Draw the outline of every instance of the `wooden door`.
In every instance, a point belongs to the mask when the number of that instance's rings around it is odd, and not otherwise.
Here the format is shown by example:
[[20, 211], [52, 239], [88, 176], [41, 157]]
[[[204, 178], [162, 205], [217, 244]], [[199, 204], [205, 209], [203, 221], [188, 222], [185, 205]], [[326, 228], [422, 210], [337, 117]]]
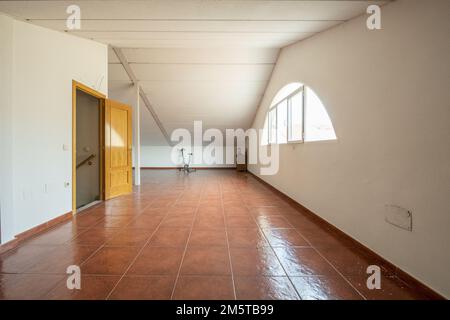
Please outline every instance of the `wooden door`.
[[132, 192], [132, 111], [130, 106], [121, 103], [113, 100], [106, 99], [105, 108], [105, 198], [108, 199], [121, 195]]

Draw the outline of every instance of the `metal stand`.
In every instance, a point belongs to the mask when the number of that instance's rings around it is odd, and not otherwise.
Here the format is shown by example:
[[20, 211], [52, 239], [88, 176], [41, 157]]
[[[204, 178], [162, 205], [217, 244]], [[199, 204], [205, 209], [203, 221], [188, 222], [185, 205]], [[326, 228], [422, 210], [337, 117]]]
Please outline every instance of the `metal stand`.
[[181, 148], [183, 149], [180, 149], [184, 165], [182, 165], [184, 166], [179, 168], [179, 171], [183, 171], [185, 173], [189, 173], [197, 171], [195, 170], [197, 169], [193, 168], [190, 167], [191, 159], [193, 155], [193, 153], [188, 153], [187, 155], [187, 159], [186, 161], [185, 152], [185, 148]]

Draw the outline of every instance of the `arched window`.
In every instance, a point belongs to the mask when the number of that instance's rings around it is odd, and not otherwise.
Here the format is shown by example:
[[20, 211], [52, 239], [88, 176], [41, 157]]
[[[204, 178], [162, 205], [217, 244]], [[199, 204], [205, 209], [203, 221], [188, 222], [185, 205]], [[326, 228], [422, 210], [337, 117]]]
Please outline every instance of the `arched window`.
[[335, 140], [336, 136], [332, 123], [324, 106], [318, 96], [311, 88], [300, 83], [290, 83], [282, 88], [276, 95], [266, 116], [263, 130], [263, 134], [261, 143], [264, 145], [271, 144], [280, 144], [310, 141]]

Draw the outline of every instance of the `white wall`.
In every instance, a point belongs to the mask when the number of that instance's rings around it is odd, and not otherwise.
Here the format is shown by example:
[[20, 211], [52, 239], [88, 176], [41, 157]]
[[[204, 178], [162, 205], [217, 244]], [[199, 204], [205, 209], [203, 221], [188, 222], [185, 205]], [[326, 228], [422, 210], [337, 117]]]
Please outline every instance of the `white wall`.
[[12, 148], [12, 133], [13, 129], [12, 118], [12, 107], [13, 55], [13, 19], [0, 14], [0, 244], [13, 237], [13, 177], [12, 165], [13, 161]]
[[[11, 116], [3, 120], [12, 124], [12, 159], [14, 165], [12, 169], [14, 185], [9, 187], [13, 190], [14, 209], [13, 214], [13, 227], [9, 226], [3, 242], [10, 240], [15, 235], [70, 211], [72, 206], [72, 186], [65, 187], [65, 182], [72, 182], [72, 155], [71, 151], [72, 131], [72, 80], [77, 80], [107, 95], [107, 47], [104, 45], [14, 20], [12, 33], [14, 38], [13, 47], [14, 54], [12, 92], [13, 107]], [[63, 144], [68, 148], [63, 151]]]
[[[166, 146], [143, 146], [141, 150], [141, 167], [168, 167], [181, 166], [181, 154], [177, 152], [180, 155], [178, 161], [174, 163], [171, 158], [172, 147]], [[191, 166], [200, 167], [235, 167], [234, 163], [230, 165], [224, 164], [210, 164], [215, 160], [210, 157], [206, 155], [202, 162], [196, 163], [193, 158], [192, 161]], [[222, 151], [224, 158], [226, 151], [224, 147]]]
[[[450, 24], [448, 17], [450, 1], [399, 0], [382, 8], [382, 31], [368, 31], [365, 26], [365, 17], [361, 17], [282, 50], [273, 75], [253, 125], [257, 128], [262, 128], [265, 115], [272, 99], [278, 90], [288, 83], [298, 81], [309, 85], [321, 98], [332, 120], [339, 140], [331, 142], [309, 143], [294, 146], [282, 145], [280, 149], [280, 171], [273, 176], [260, 177], [415, 277], [450, 298], [450, 256], [447, 251], [450, 240], [450, 110], [449, 71], [450, 43], [448, 39]], [[384, 222], [384, 208], [385, 204], [396, 204], [411, 210], [413, 214], [413, 232], [403, 231]], [[251, 166], [251, 171], [258, 175], [258, 166]]]
[[[156, 124], [148, 109], [146, 107], [142, 99], [140, 99], [140, 103], [141, 147], [141, 167], [170, 167], [179, 166], [181, 163], [174, 163], [171, 158], [172, 149], [167, 143], [159, 128]], [[118, 81], [109, 81], [109, 98], [120, 101], [129, 105], [135, 108], [136, 102], [136, 90], [130, 82]], [[202, 167], [234, 167], [234, 164], [230, 165], [210, 164], [211, 160], [208, 156], [202, 163], [192, 163], [191, 166]], [[152, 97], [149, 96], [150, 102]]]

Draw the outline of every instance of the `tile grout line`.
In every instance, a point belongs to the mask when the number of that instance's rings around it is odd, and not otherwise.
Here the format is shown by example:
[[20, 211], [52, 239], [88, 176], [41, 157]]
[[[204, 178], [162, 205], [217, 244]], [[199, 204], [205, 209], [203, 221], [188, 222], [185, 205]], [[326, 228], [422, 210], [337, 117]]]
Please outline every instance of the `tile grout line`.
[[[81, 268], [88, 261], [98, 252], [105, 247], [106, 247], [106, 241], [102, 244], [88, 256], [85, 260], [81, 262], [79, 266]], [[65, 243], [61, 247], [67, 246], [68, 245], [82, 234], [83, 234], [93, 228], [94, 228], [97, 223], [94, 224], [94, 225], [88, 228], [85, 231], [78, 234], [70, 240], [69, 240]], [[65, 280], [67, 281], [64, 276], [60, 281], [59, 281], [49, 290], [41, 297], [43, 297], [47, 296], [50, 292], [54, 290], [59, 284]], [[48, 274], [38, 273], [27, 273], [25, 272], [21, 274], [31, 274], [46, 275]], [[63, 275], [64, 274], [53, 273], [49, 274], [47, 275]], [[83, 246], [92, 246], [90, 245], [80, 245]], [[86, 215], [90, 212], [85, 212]], [[103, 218], [98, 221], [101, 222], [99, 221], [104, 219]], [[37, 264], [37, 263], [33, 265], [33, 266]]]
[[[315, 252], [325, 260], [339, 275], [348, 285], [352, 288], [365, 300], [367, 300], [367, 298], [349, 281], [329, 260], [310, 242], [308, 238], [303, 235], [289, 220], [285, 218], [288, 223], [292, 226], [296, 233], [300, 235], [301, 237], [305, 239], [305, 240]], [[296, 214], [299, 214], [299, 211], [287, 204], [289, 208], [293, 208], [294, 209]], [[276, 195], [275, 196], [279, 199], [284, 203], [286, 202], [281, 198]], [[274, 192], [269, 189], [270, 193]]]
[[[182, 256], [181, 260], [175, 280], [172, 290], [170, 300], [173, 300], [174, 295], [178, 281], [179, 277], [180, 277], [181, 269], [183, 265], [189, 242], [194, 226], [195, 221], [196, 221], [201, 199], [203, 192], [203, 181], [200, 194], [200, 198], [198, 200], [197, 205], [194, 213], [194, 217], [192, 222], [191, 225], [189, 233], [184, 250]], [[183, 194], [184, 194], [186, 190], [183, 190]]]
[[[92, 229], [99, 223], [104, 220], [104, 217], [103, 217], [97, 221], [92, 225], [88, 227], [84, 230], [62, 244], [61, 243], [61, 247], [64, 247], [69, 245], [76, 239], [81, 235], [87, 232]], [[83, 265], [106, 245], [106, 241], [102, 244], [88, 256], [85, 260], [80, 263], [79, 267], [83, 266]], [[54, 290], [58, 285], [64, 281], [67, 281], [65, 276], [59, 281], [57, 281], [55, 285], [50, 288], [49, 290], [42, 294], [39, 298], [44, 298]], [[24, 272], [19, 274], [41, 275], [68, 275], [65, 273], [48, 273], [50, 274], [42, 273], [28, 273]], [[89, 214], [89, 211], [86, 211], [81, 214]], [[39, 262], [36, 262], [31, 268], [35, 266]], [[98, 207], [93, 207], [92, 210], [96, 208], [98, 209]], [[84, 246], [91, 246], [89, 245], [81, 245]]]
[[[365, 300], [367, 300], [365, 296], [344, 276], [324, 255], [319, 251], [317, 247], [312, 244], [309, 239], [302, 234], [289, 220], [283, 216], [285, 219], [291, 226], [295, 231], [298, 234], [307, 242], [312, 249], [330, 265], [347, 284], [348, 284]], [[296, 214], [299, 214], [299, 212], [293, 208], [294, 209]], [[278, 197], [280, 200], [284, 202], [284, 200]], [[288, 203], [288, 207], [291, 208], [291, 207]]]
[[[305, 240], [315, 252], [325, 260], [344, 280], [346, 282], [365, 300], [367, 300], [365, 296], [355, 287], [350, 282], [331, 262], [322, 255], [316, 247], [312, 245], [312, 244], [306, 237], [301, 234], [289, 220], [285, 218], [286, 221], [290, 224], [297, 234], [299, 234], [302, 238], [306, 239]], [[284, 266], [281, 263], [278, 256], [270, 243], [269, 243], [277, 258], [284, 270]], [[293, 285], [292, 281], [290, 276], [286, 273], [292, 285]], [[275, 195], [273, 196], [275, 196], [279, 199], [284, 203], [283, 199], [280, 198]], [[294, 288], [297, 292], [300, 298], [302, 298], [301, 297], [294, 285]], [[274, 193], [270, 190], [268, 191], [272, 194]], [[297, 209], [295, 212], [298, 213]], [[257, 223], [258, 227], [260, 226]], [[264, 233], [263, 231], [264, 236], [266, 237]]]
[[[83, 261], [82, 261], [80, 265], [79, 266], [81, 271], [81, 267], [93, 256], [102, 249], [105, 245], [106, 244], [102, 244], [95, 250]], [[57, 283], [52, 289], [47, 292], [46, 293], [44, 296], [48, 295], [48, 294], [56, 288], [61, 282], [66, 281], [67, 281], [66, 277], [62, 277], [64, 278], [60, 280], [62, 281], [57, 282]], [[66, 276], [67, 276], [67, 274], [63, 274]]]
[[294, 228], [295, 232], [301, 236], [319, 256], [320, 256], [333, 268], [344, 281], [348, 284], [365, 300], [367, 300], [365, 296], [354, 286], [353, 285], [330, 261], [324, 256], [322, 254], [301, 232], [293, 225], [291, 223], [288, 219], [286, 219], [290, 225]]
[[[63, 221], [42, 232], [37, 234], [31, 238], [27, 239], [21, 243], [16, 247], [13, 249], [4, 252], [0, 254], [0, 257], [5, 256], [14, 251], [19, 249], [24, 246], [29, 246], [46, 247], [44, 246], [53, 247], [63, 247], [69, 244], [78, 237], [82, 234], [88, 231], [92, 228], [94, 227], [94, 225], [87, 227], [82, 227], [79, 233], [76, 233], [73, 237], [66, 241], [60, 244], [30, 244], [32, 241], [46, 234], [59, 228], [63, 228], [64, 224], [72, 223], [72, 220], [66, 220], [68, 221]], [[96, 223], [100, 221], [101, 220], [94, 222]]]
[[249, 211], [249, 212], [257, 226], [258, 230], [262, 233], [262, 235], [267, 242], [272, 252], [273, 253], [284, 272], [289, 281], [290, 284], [297, 294], [299, 300], [303, 300], [300, 294], [292, 281], [291, 277], [288, 274], [283, 264], [282, 264], [280, 259], [276, 253], [272, 245], [269, 240], [268, 240], [266, 235], [263, 230], [258, 223], [255, 216], [252, 214], [250, 208], [249, 208], [246, 203], [246, 207]]
[[[103, 214], [103, 217], [97, 221], [92, 225], [88, 227], [83, 231], [77, 234], [71, 239], [67, 242], [67, 244], [77, 239], [78, 237], [96, 227], [100, 222], [104, 221], [106, 216], [113, 216], [115, 215], [111, 215]], [[107, 209], [106, 204], [109, 201], [114, 199], [109, 199], [107, 200], [103, 200], [105, 201], [101, 204], [92, 208], [89, 208], [85, 211], [80, 213], [80, 215], [84, 215], [83, 214], [87, 215], [93, 212], [89, 212], [89, 211], [93, 211], [95, 209], [99, 209], [100, 205], [103, 205], [103, 209]], [[137, 215], [136, 216], [140, 215], [146, 209], [150, 206], [153, 201], [153, 199], [149, 204], [139, 211]], [[127, 215], [117, 215], [120, 216], [129, 216]], [[122, 228], [118, 228], [116, 229], [120, 229]], [[131, 223], [132, 222], [128, 223], [131, 224]], [[113, 207], [115, 206], [110, 206]], [[107, 228], [109, 227], [104, 227]], [[110, 228], [113, 229], [115, 228]]]
[[236, 289], [232, 262], [231, 257], [231, 252], [229, 243], [228, 230], [227, 219], [225, 214], [223, 196], [222, 180], [219, 185], [220, 185], [220, 190], [221, 204], [225, 227], [225, 232], [227, 241], [227, 245], [229, 261], [232, 283], [233, 288], [234, 300], [237, 300]]
[[[151, 234], [150, 236], [142, 247], [138, 252], [134, 258], [127, 267], [122, 275], [108, 294], [104, 300], [109, 300], [110, 297], [124, 277], [134, 263], [141, 254], [144, 249], [148, 244], [151, 240], [156, 232], [159, 230], [161, 224], [164, 219], [168, 214], [168, 212], [166, 212], [164, 216], [158, 224], [156, 228]], [[175, 205], [179, 199], [180, 195], [174, 203], [171, 207], [175, 206]], [[150, 206], [152, 204], [149, 204], [146, 208]], [[132, 223], [130, 221], [130, 223], [128, 225]]]
[[[151, 240], [156, 232], [158, 231], [164, 219], [168, 214], [168, 212], [166, 212], [164, 216], [159, 223], [148, 239], [144, 244], [135, 257], [131, 262], [123, 274], [116, 283], [105, 299], [106, 300], [108, 300], [111, 295], [114, 291], [118, 285], [125, 276], [128, 271], [140, 255], [141, 254], [143, 250]], [[140, 214], [146, 210], [155, 200], [148, 205], [144, 208]], [[177, 199], [172, 206], [168, 207], [173, 207], [181, 196], [180, 194]], [[131, 224], [132, 220], [128, 225], [127, 226]]]
[[[140, 276], [156, 277], [167, 276], [164, 269], [160, 274], [142, 275], [126, 275], [142, 254], [144, 250], [155, 236], [155, 233], [163, 227], [165, 220], [177, 206], [190, 206], [190, 211], [193, 210], [193, 219], [190, 224], [190, 229], [183, 252], [181, 249], [184, 247], [179, 247], [179, 258], [182, 251], [181, 261], [175, 278], [175, 274], [171, 274], [172, 291], [170, 297], [171, 300], [178, 292], [176, 289], [179, 282], [179, 278], [184, 276], [183, 269], [184, 260], [190, 247], [189, 241], [194, 230], [195, 223], [200, 216], [202, 204], [214, 206], [213, 205], [202, 201], [212, 200], [215, 195], [209, 193], [203, 194], [210, 187], [217, 187], [217, 182], [219, 187], [220, 197], [220, 203], [225, 224], [225, 231], [234, 297], [237, 300], [236, 290], [239, 283], [235, 278], [231, 257], [230, 238], [228, 223], [224, 201], [231, 204], [231, 201], [235, 199], [229, 192], [237, 195], [241, 202], [240, 206], [247, 209], [251, 216], [250, 220], [256, 223], [256, 228], [262, 235], [261, 239], [263, 239], [268, 243], [264, 247], [256, 246], [256, 249], [262, 249], [270, 247], [270, 252], [275, 255], [277, 261], [280, 265], [293, 289], [293, 293], [297, 293], [298, 298], [302, 299], [299, 293], [301, 286], [297, 289], [294, 285], [294, 278], [321, 277], [325, 280], [329, 280], [334, 278], [345, 281], [340, 285], [345, 286], [345, 282], [349, 286], [364, 300], [368, 300], [371, 295], [362, 294], [365, 285], [359, 288], [358, 283], [352, 284], [354, 274], [352, 270], [340, 272], [341, 267], [339, 263], [335, 263], [333, 257], [327, 258], [327, 248], [339, 248], [339, 244], [325, 242], [324, 246], [313, 239], [317, 236], [314, 232], [307, 237], [302, 234], [310, 229], [303, 229], [303, 223], [301, 219], [297, 222], [295, 215], [302, 217], [302, 212], [293, 207], [287, 202], [278, 196], [271, 189], [260, 188], [261, 182], [254, 180], [248, 180], [246, 176], [234, 175], [215, 175], [199, 176], [199, 181], [195, 179], [195, 175], [190, 179], [182, 179], [178, 176], [171, 180], [167, 181], [158, 181], [158, 185], [154, 186], [152, 185], [151, 189], [139, 190], [138, 193], [133, 193], [130, 198], [125, 196], [125, 205], [121, 204], [121, 200], [110, 205], [109, 201], [105, 201], [101, 208], [95, 207], [89, 209], [81, 213], [77, 217], [88, 216], [92, 216], [84, 220], [80, 220], [80, 223], [84, 223], [86, 227], [76, 227], [74, 218], [55, 226], [36, 236], [36, 238], [58, 228], [64, 228], [61, 232], [63, 236], [58, 236], [55, 241], [56, 243], [51, 243], [46, 244], [41, 239], [41, 244], [25, 242], [18, 247], [29, 246], [31, 250], [36, 250], [32, 247], [39, 248], [51, 247], [48, 251], [64, 253], [72, 247], [90, 247], [94, 250], [84, 258], [81, 255], [79, 260], [72, 262], [78, 262], [79, 266], [84, 266], [100, 251], [105, 248], [111, 247], [128, 248], [136, 248], [136, 255], [127, 266], [124, 272], [119, 272], [116, 274], [96, 274], [94, 273], [83, 275], [89, 277], [111, 277], [110, 285], [105, 288], [103, 298], [106, 294], [106, 299], [109, 299], [117, 293], [119, 286], [127, 277]], [[307, 248], [312, 249], [311, 253], [315, 253], [323, 259], [337, 274], [329, 276], [322, 272], [317, 275], [312, 275], [304, 274], [289, 276], [286, 270], [289, 270], [289, 265], [283, 266], [282, 259], [283, 255], [275, 251], [282, 248], [287, 249]], [[163, 198], [161, 201], [164, 207], [156, 205], [162, 211], [156, 215], [161, 218], [160, 222], [154, 227], [148, 230], [148, 238], [139, 250], [140, 244], [128, 246], [119, 244], [120, 245], [108, 244], [111, 240], [133, 223], [140, 216], [154, 204], [157, 204], [158, 198], [156, 195]], [[27, 275], [49, 277], [49, 289], [43, 288], [38, 294], [37, 299], [49, 299], [65, 287], [64, 282], [67, 278], [67, 274], [63, 270], [60, 272], [43, 273], [41, 269], [38, 273], [19, 270], [18, 273], [0, 272], [0, 274]], [[275, 231], [278, 229], [290, 229], [295, 231], [291, 236], [299, 235], [306, 243], [302, 245], [290, 245], [292, 242], [283, 243], [279, 246], [271, 240], [270, 231]], [[83, 235], [90, 231], [95, 235], [102, 229], [111, 229], [111, 234], [107, 235], [105, 241], [92, 244], [87, 243], [81, 244], [75, 243], [76, 239], [83, 240]], [[262, 220], [265, 216], [266, 218], [275, 217], [281, 217], [288, 223], [282, 228], [277, 228], [276, 219], [270, 224], [270, 228], [266, 228]], [[271, 212], [259, 214], [253, 214], [251, 208], [274, 208], [279, 209], [271, 215]], [[45, 261], [45, 258], [38, 261], [34, 258], [35, 262], [31, 263], [32, 267], [22, 269], [31, 271], [34, 266], [39, 265], [40, 261]], [[117, 224], [119, 227], [101, 227], [100, 224], [107, 224], [106, 222]], [[190, 197], [190, 189], [200, 189], [200, 196], [196, 193]], [[409, 287], [409, 284], [393, 273], [392, 276]], [[274, 276], [257, 274], [256, 276], [274, 278], [279, 276]], [[242, 201], [245, 195], [250, 196], [250, 201], [246, 202]], [[197, 204], [195, 207], [194, 201], [186, 201], [191, 199], [196, 198]], [[279, 239], [289, 240], [288, 234]], [[121, 214], [131, 209], [132, 214]], [[161, 186], [164, 190], [154, 191], [154, 187], [157, 189]], [[210, 286], [206, 291], [211, 290], [215, 290], [214, 286]], [[132, 218], [127, 222], [128, 218], [121, 219], [119, 218], [129, 216]], [[116, 212], [120, 214], [106, 214], [106, 212]], [[365, 275], [359, 269], [357, 275]], [[58, 258], [58, 255], [53, 254], [50, 257]], [[58, 239], [70, 239], [62, 242]], [[342, 294], [338, 293], [338, 297], [342, 298]], [[91, 220], [95, 221], [91, 223], [85, 223]], [[8, 254], [6, 251], [1, 257]], [[201, 277], [202, 275], [189, 275]], [[70, 296], [69, 300], [76, 297]], [[109, 217], [117, 217], [110, 220]], [[52, 270], [44, 269], [44, 272]], [[279, 294], [284, 290], [278, 290]], [[170, 289], [170, 282], [167, 289]], [[72, 237], [70, 233], [75, 233]], [[142, 292], [138, 297], [142, 297]], [[137, 206], [139, 209], [134, 211]], [[51, 236], [50, 240], [55, 237]], [[148, 200], [149, 204], [145, 204]]]

